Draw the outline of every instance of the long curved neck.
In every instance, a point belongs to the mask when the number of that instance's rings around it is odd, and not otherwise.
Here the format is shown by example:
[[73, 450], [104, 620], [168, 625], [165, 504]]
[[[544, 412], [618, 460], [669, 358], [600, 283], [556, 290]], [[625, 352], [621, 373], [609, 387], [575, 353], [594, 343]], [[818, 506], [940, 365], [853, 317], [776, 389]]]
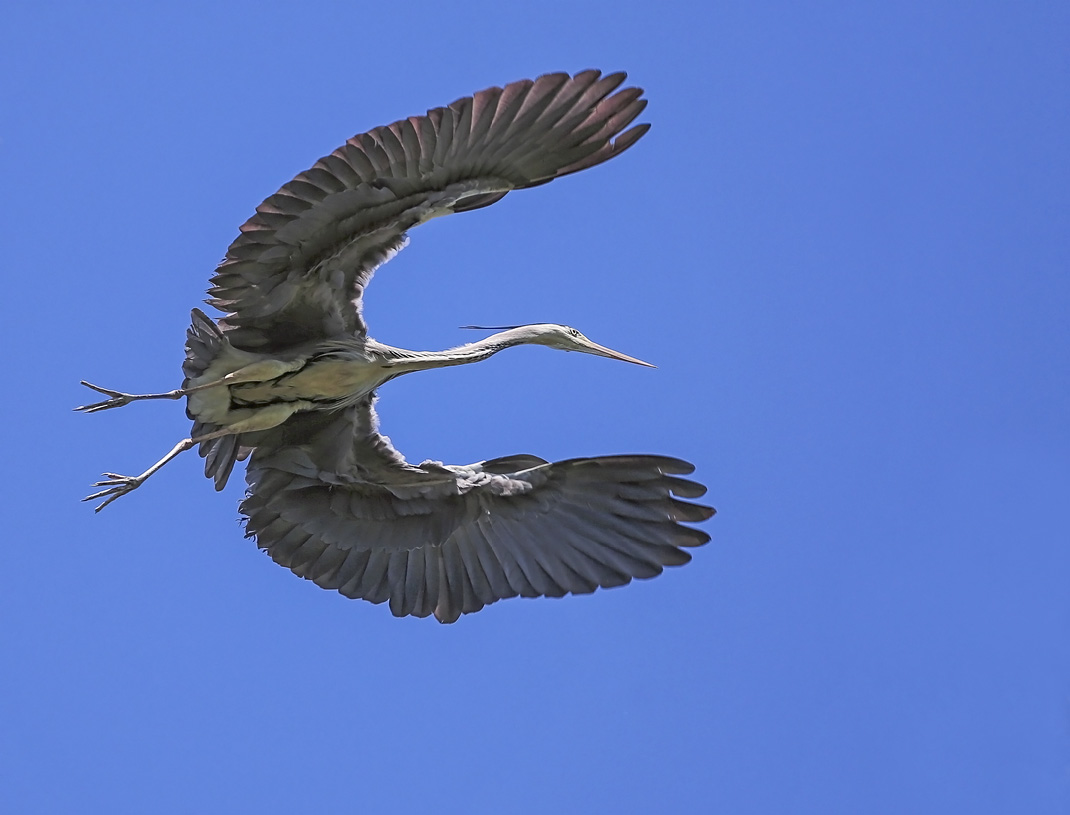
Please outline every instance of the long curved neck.
[[536, 342], [538, 334], [532, 331], [532, 326], [523, 326], [502, 331], [475, 342], [439, 352], [422, 352], [383, 346], [378, 346], [389, 358], [388, 366], [400, 373], [479, 362], [492, 356], [505, 348]]

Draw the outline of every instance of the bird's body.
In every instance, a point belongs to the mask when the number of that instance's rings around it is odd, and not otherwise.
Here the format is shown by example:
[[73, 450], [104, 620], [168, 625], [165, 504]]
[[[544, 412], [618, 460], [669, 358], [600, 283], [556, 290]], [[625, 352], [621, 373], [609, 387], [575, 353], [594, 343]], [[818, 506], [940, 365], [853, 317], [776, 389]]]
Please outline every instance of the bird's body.
[[[296, 411], [340, 409], [370, 394], [393, 375], [369, 341], [357, 337], [345, 343], [339, 341], [306, 349], [295, 349], [290, 355], [259, 354], [234, 348], [221, 336], [219, 349], [202, 373], [187, 378], [184, 388], [194, 388], [232, 377], [227, 384], [190, 393], [186, 404], [190, 417], [203, 423], [231, 427], [254, 418], [269, 409], [292, 405]], [[198, 311], [193, 319], [209, 319]]]
[[536, 185], [610, 159], [646, 133], [645, 124], [623, 131], [646, 105], [635, 88], [613, 92], [625, 77], [589, 71], [571, 77], [560, 73], [489, 90], [354, 138], [260, 205], [214, 275], [210, 304], [225, 312], [218, 324], [196, 309], [187, 338], [184, 387], [167, 393], [136, 396], [91, 386], [111, 398], [82, 408], [89, 412], [118, 407], [138, 399], [186, 398], [193, 434], [137, 478], [106, 473], [99, 509], [139, 485], [181, 451], [199, 444], [208, 475], [221, 490], [237, 462], [250, 456], [248, 494], [241, 507], [249, 535], [278, 562], [327, 588], [389, 605], [395, 614], [433, 615], [446, 623], [504, 597], [581, 593], [660, 573], [663, 566], [688, 562], [684, 548], [707, 542], [707, 534], [679, 523], [705, 520], [714, 510], [675, 499], [699, 497], [705, 488], [676, 476], [693, 470], [686, 462], [660, 456], [615, 456], [551, 463], [527, 454], [456, 467], [431, 461], [411, 466], [378, 431], [373, 403], [378, 387], [405, 373], [480, 361], [512, 345], [537, 344], [648, 365], [595, 343], [570, 327], [553, 324], [513, 326], [476, 342], [441, 352], [417, 352], [385, 345], [369, 338], [361, 310], [362, 293], [376, 268], [405, 246], [407, 230], [434, 217], [490, 205], [514, 189]]
[[[261, 430], [276, 426], [294, 413], [321, 410], [333, 411], [351, 406], [371, 396], [380, 385], [406, 373], [481, 361], [504, 349], [521, 344], [545, 344], [568, 350], [578, 350], [645, 365], [641, 361], [596, 345], [570, 327], [550, 324], [516, 326], [480, 341], [441, 352], [419, 352], [388, 346], [368, 337], [354, 337], [323, 342], [282, 355], [259, 354], [234, 348], [220, 331], [211, 345], [203, 372], [187, 377], [183, 389], [192, 390], [187, 397], [187, 409], [191, 418], [205, 424]], [[194, 312], [194, 321], [210, 326], [210, 319], [199, 310]], [[288, 415], [278, 422], [272, 419], [289, 409]], [[189, 361], [194, 365], [202, 361], [195, 357]]]

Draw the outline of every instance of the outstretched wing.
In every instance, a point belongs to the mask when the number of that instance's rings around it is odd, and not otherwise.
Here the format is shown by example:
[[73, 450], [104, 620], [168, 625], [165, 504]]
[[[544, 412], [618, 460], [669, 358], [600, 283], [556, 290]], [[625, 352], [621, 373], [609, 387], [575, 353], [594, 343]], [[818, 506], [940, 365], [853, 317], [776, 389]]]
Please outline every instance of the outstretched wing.
[[660, 574], [664, 566], [685, 564], [691, 557], [684, 549], [708, 542], [706, 532], [680, 524], [707, 520], [715, 510], [677, 499], [701, 497], [706, 488], [677, 476], [692, 473], [692, 465], [674, 458], [638, 455], [575, 459], [552, 464], [526, 454], [459, 467], [428, 462], [410, 466], [379, 432], [371, 399], [339, 414], [300, 414], [260, 443], [248, 466], [249, 493], [241, 505], [249, 536], [277, 562], [323, 587], [376, 603], [388, 601], [395, 616], [429, 616], [448, 623], [504, 598], [581, 594]]
[[626, 77], [623, 72], [604, 76], [592, 69], [571, 77], [560, 73], [490, 88], [445, 107], [360, 134], [268, 197], [245, 224], [211, 280], [210, 303], [224, 312], [228, 338], [238, 348], [269, 352], [304, 342], [367, 332], [360, 312], [363, 290], [376, 268], [405, 246], [407, 230], [433, 217], [487, 206], [514, 189], [534, 186], [605, 161], [626, 149], [646, 132], [648, 124], [624, 130], [646, 106], [639, 88], [616, 90]]

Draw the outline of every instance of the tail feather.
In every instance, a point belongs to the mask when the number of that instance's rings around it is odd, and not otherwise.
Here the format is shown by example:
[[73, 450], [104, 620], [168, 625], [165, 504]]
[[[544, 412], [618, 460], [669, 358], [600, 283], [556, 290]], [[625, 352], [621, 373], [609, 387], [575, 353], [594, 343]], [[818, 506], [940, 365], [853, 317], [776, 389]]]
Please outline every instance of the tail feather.
[[187, 331], [186, 356], [183, 366], [187, 386], [192, 379], [203, 374], [225, 345], [226, 341], [222, 332], [211, 318], [199, 309], [193, 309], [191, 315], [191, 325]]
[[[223, 350], [227, 343], [224, 334], [210, 318], [199, 309], [192, 309], [191, 325], [187, 331], [186, 358], [183, 364], [183, 372], [186, 378], [184, 386], [188, 386], [194, 378], [201, 376]], [[228, 435], [203, 442], [199, 445], [199, 455], [206, 459], [205, 476], [214, 480], [216, 489], [221, 490], [225, 487], [236, 461], [244, 459], [248, 454], [247, 450], [242, 448], [240, 435]], [[219, 425], [201, 422], [193, 417], [187, 409], [187, 416], [194, 421], [191, 433], [193, 438], [219, 430]]]

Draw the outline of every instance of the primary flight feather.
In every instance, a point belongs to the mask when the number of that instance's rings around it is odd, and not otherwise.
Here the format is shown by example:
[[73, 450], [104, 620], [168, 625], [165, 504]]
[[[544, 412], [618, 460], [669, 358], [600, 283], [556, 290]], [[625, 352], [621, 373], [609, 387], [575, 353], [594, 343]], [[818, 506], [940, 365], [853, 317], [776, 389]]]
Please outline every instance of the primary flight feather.
[[193, 433], [138, 477], [108, 473], [88, 500], [103, 499], [97, 511], [131, 491], [178, 454], [198, 444], [209, 476], [221, 490], [237, 462], [248, 458], [246, 498], [240, 503], [248, 535], [278, 563], [326, 588], [376, 603], [388, 602], [394, 615], [434, 616], [445, 623], [509, 596], [559, 596], [623, 584], [690, 561], [687, 549], [709, 541], [707, 533], [688, 525], [711, 518], [714, 509], [679, 499], [699, 498], [706, 488], [685, 478], [694, 467], [676, 458], [644, 455], [610, 456], [551, 462], [525, 454], [467, 465], [409, 464], [380, 432], [373, 404], [378, 386], [407, 372], [480, 361], [510, 346], [533, 343], [641, 364], [649, 364], [595, 343], [568, 326], [541, 324], [511, 327], [477, 342], [440, 352], [417, 352], [385, 345], [369, 337], [362, 313], [362, 293], [377, 268], [406, 245], [408, 230], [432, 218], [491, 205], [512, 190], [535, 186], [606, 161], [633, 145], [650, 126], [631, 124], [646, 105], [639, 88], [620, 88], [626, 75], [585, 71], [572, 76], [559, 73], [491, 88], [443, 107], [354, 137], [265, 200], [243, 227], [211, 280], [209, 303], [224, 314], [217, 322], [195, 309], [187, 338], [183, 388], [159, 394], [132, 395], [84, 383], [109, 398], [77, 409], [92, 413], [144, 399], [186, 399]]

